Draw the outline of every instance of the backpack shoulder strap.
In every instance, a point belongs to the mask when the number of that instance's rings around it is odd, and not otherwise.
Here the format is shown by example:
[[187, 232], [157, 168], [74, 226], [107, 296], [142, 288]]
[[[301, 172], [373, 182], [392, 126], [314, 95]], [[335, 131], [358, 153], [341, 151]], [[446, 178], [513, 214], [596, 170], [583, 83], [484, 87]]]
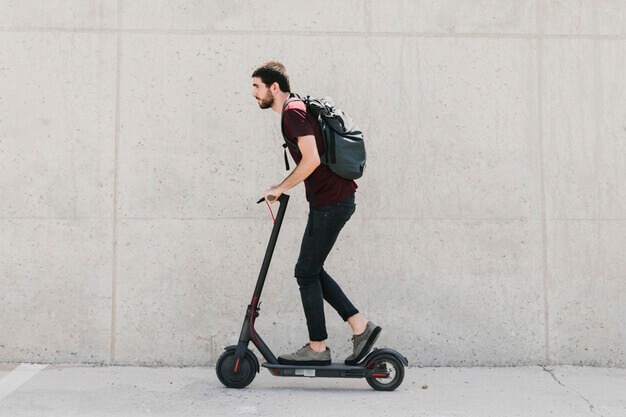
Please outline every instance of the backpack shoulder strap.
[[290, 170], [286, 149], [288, 147], [297, 153], [300, 153], [299, 149], [296, 143], [294, 143], [291, 139], [287, 137], [284, 127], [283, 120], [283, 114], [287, 105], [294, 101], [301, 100], [300, 96], [294, 93], [291, 93], [289, 98], [285, 102], [282, 109], [281, 114], [281, 130], [283, 138], [285, 143], [282, 145], [284, 149], [284, 159], [287, 172]]
[[[294, 101], [303, 101], [300, 96], [294, 93], [291, 93], [290, 97], [286, 100], [283, 106], [281, 114], [281, 130], [285, 143], [283, 146], [285, 149], [287, 146], [298, 153], [300, 152], [298, 147], [296, 143], [294, 143], [291, 139], [287, 137], [284, 127], [283, 118], [284, 111], [288, 104]], [[285, 160], [286, 158], [286, 149], [285, 151]]]

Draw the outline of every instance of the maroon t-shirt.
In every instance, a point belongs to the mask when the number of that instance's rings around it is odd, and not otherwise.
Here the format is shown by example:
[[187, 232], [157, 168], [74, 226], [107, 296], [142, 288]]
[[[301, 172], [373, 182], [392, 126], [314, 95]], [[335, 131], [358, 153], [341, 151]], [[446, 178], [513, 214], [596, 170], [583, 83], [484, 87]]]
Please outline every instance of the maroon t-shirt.
[[[333, 172], [325, 164], [320, 164], [305, 181], [306, 199], [314, 206], [335, 204], [356, 193], [357, 185], [354, 181], [339, 176]], [[324, 147], [322, 134], [317, 118], [308, 111], [303, 101], [296, 100], [289, 103], [283, 111], [282, 118], [284, 131], [287, 137], [297, 143], [297, 137], [312, 135], [316, 138], [317, 149], [320, 156], [324, 154]], [[303, 157], [298, 153], [289, 148], [290, 153], [297, 165]], [[313, 189], [313, 196], [311, 202], [311, 185]]]

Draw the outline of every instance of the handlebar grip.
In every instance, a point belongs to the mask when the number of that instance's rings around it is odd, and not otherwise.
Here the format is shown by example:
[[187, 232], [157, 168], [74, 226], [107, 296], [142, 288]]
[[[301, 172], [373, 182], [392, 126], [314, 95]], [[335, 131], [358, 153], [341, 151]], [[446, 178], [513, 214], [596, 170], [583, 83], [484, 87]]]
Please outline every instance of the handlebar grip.
[[[268, 198], [269, 201], [273, 201], [277, 198], [273, 195], [269, 195]], [[257, 204], [262, 203], [265, 199], [265, 197], [263, 197], [257, 201]]]

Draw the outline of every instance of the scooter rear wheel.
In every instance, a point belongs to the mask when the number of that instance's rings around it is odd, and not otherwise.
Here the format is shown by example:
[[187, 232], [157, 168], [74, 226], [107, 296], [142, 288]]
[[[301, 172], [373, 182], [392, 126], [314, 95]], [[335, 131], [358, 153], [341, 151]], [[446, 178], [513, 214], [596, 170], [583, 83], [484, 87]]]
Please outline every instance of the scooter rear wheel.
[[403, 380], [404, 376], [404, 364], [399, 359], [392, 355], [385, 354], [372, 358], [372, 360], [376, 360], [375, 369], [385, 370], [389, 373], [389, 377], [385, 378], [377, 378], [371, 377], [367, 379], [368, 384], [374, 389], [380, 391], [391, 391], [399, 387]]
[[234, 350], [230, 350], [223, 353], [218, 360], [216, 366], [216, 372], [219, 380], [228, 388], [243, 388], [249, 385], [255, 378], [255, 365], [246, 353], [242, 358], [239, 367], [239, 372], [235, 373], [234, 371], [235, 357], [234, 359], [235, 352]]

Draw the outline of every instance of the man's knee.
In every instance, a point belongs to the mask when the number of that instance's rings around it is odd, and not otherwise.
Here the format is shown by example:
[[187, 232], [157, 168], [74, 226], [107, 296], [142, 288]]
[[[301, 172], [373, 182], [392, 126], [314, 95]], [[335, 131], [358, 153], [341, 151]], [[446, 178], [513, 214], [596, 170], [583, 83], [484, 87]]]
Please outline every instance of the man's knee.
[[294, 275], [296, 277], [297, 281], [300, 286], [313, 284], [319, 281], [319, 275], [322, 268], [310, 265], [307, 265], [307, 263], [299, 261], [296, 265]]

